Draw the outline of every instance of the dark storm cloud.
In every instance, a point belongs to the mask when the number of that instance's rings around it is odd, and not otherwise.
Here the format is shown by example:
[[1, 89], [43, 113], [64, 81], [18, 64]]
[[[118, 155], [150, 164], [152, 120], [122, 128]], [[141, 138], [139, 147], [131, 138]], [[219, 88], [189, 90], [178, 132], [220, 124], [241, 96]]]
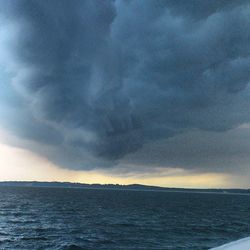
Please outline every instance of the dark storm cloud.
[[[27, 124], [14, 129], [18, 135], [46, 144], [54, 145], [54, 153], [44, 154], [52, 160], [68, 167], [84, 168], [93, 166], [112, 165], [129, 153], [136, 152], [145, 144], [153, 145], [160, 139], [167, 139], [194, 129], [222, 132], [250, 121], [250, 103], [248, 85], [250, 78], [249, 68], [250, 64], [250, 7], [247, 1], [139, 1], [81, 1], [54, 1], [15, 0], [0, 2], [5, 9], [1, 14], [4, 25], [11, 23], [15, 26], [16, 30], [10, 40], [10, 57], [7, 61], [16, 61], [11, 67], [12, 85], [23, 95], [25, 106], [23, 116], [17, 119], [21, 121], [30, 117]], [[167, 151], [165, 158], [159, 157], [159, 163], [166, 162], [171, 157]], [[185, 158], [180, 149], [179, 158]]]

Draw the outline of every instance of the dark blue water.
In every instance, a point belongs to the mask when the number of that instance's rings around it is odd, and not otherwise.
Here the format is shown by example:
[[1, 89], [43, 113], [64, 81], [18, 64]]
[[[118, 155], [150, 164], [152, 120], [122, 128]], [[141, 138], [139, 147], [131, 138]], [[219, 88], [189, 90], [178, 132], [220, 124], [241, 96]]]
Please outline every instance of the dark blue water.
[[0, 188], [0, 250], [8, 249], [12, 250], [19, 249], [128, 249], [208, 249], [226, 242], [250, 235], [250, 196], [209, 194], [154, 192], [75, 189], [37, 188], [15, 188]]

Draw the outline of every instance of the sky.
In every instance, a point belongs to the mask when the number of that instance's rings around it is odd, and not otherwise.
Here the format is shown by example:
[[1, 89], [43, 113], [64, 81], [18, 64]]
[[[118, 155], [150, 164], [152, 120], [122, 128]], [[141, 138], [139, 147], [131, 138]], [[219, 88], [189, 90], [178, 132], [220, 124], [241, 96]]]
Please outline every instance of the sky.
[[0, 0], [0, 180], [52, 180], [92, 183], [118, 183], [123, 184], [136, 183], [174, 187], [239, 187], [250, 188], [248, 181], [250, 177], [250, 32], [250, 4], [248, 0], [154, 0], [74, 0], [70, 1], [64, 0]]

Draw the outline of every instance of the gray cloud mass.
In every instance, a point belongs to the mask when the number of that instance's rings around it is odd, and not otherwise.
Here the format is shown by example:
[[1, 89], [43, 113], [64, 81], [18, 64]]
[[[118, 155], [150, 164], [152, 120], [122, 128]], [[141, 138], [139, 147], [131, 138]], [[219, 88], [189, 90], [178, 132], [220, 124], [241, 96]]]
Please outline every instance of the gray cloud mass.
[[[148, 150], [159, 142], [161, 143], [161, 156], [154, 159], [152, 165], [171, 166], [177, 165], [184, 168], [192, 168], [192, 159], [185, 165], [185, 158], [190, 159], [192, 152], [187, 156], [183, 152], [180, 141], [174, 142], [173, 138], [199, 130], [198, 136], [202, 137], [203, 130], [206, 137], [208, 132], [225, 133], [229, 130], [250, 122], [250, 93], [248, 85], [250, 78], [250, 1], [210, 0], [171, 0], [161, 1], [137, 0], [133, 1], [117, 0], [96, 1], [92, 0], [42, 0], [14, 0], [10, 1], [0, 0], [0, 25], [5, 32], [0, 33], [4, 38], [0, 39], [0, 52], [4, 50], [6, 54], [0, 60], [2, 71], [8, 72], [8, 79], [5, 84], [11, 86], [12, 92], [20, 98], [20, 106], [8, 99], [13, 115], [2, 116], [2, 123], [21, 138], [32, 140], [43, 146], [32, 149], [67, 168], [86, 169], [114, 166], [128, 158], [131, 163], [147, 164], [150, 160]], [[207, 161], [205, 150], [198, 162], [193, 164], [194, 168], [226, 167], [219, 160], [215, 162]], [[169, 141], [173, 140], [175, 152], [170, 151]], [[134, 157], [127, 157], [131, 152]], [[173, 161], [173, 155], [178, 161]]]

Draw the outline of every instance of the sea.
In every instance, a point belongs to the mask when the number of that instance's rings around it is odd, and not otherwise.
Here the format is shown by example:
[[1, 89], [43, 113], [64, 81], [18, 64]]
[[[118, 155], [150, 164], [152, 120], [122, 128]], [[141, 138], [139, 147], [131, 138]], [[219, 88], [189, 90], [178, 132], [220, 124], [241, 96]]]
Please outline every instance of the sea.
[[12, 187], [11, 187], [0, 187], [0, 250], [24, 250], [48, 249], [63, 250], [81, 250], [106, 249], [110, 250], [129, 249], [151, 249], [155, 250], [166, 249], [176, 250], [187, 249], [194, 250], [209, 249], [216, 246], [245, 237], [250, 236], [250, 195], [176, 192], [114, 190], [63, 188]]

